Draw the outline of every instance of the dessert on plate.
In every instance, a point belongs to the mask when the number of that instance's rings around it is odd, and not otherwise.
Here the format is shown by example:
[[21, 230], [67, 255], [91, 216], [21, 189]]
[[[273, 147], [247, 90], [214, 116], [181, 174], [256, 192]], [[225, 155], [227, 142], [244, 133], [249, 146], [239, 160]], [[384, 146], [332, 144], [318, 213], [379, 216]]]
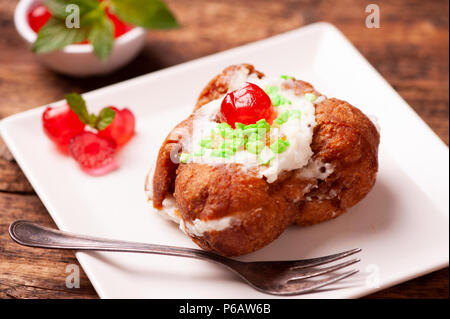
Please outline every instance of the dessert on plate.
[[379, 134], [373, 122], [358, 109], [346, 102], [335, 98], [327, 98], [307, 82], [288, 76], [267, 77], [249, 64], [231, 65], [210, 81], [201, 93], [191, 115], [172, 130], [162, 144], [156, 162], [146, 181], [146, 192], [154, 207], [164, 216], [180, 225], [180, 229], [202, 248], [227, 256], [241, 255], [260, 249], [274, 240], [290, 225], [311, 225], [337, 217], [364, 198], [374, 185], [378, 168], [378, 156]]

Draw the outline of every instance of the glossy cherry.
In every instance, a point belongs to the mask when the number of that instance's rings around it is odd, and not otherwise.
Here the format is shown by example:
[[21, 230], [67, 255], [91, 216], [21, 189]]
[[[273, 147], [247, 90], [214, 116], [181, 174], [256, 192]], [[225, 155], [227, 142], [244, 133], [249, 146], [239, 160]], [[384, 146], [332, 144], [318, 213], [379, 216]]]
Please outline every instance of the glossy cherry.
[[100, 137], [95, 133], [86, 131], [78, 135], [72, 139], [69, 147], [70, 153], [75, 160], [79, 163], [81, 167], [86, 173], [97, 176], [105, 174], [117, 168], [117, 165], [114, 159], [114, 155], [116, 151], [116, 147], [115, 143], [107, 139]]
[[108, 9], [106, 9], [106, 13], [110, 20], [113, 22], [114, 26], [114, 36], [115, 38], [119, 37], [125, 33], [131, 30], [134, 27], [131, 25], [127, 24], [120, 20], [119, 19], [116, 15], [112, 14]]
[[46, 23], [51, 17], [52, 15], [49, 11], [46, 6], [42, 5], [39, 5], [29, 11], [27, 16], [28, 22], [33, 31], [38, 32]]
[[124, 145], [134, 136], [135, 128], [135, 119], [133, 113], [129, 109], [125, 108], [120, 110], [113, 106], [110, 106], [116, 113], [115, 117], [112, 123], [102, 130], [98, 132], [99, 136], [104, 138], [109, 139], [115, 142], [118, 148], [122, 147]]
[[68, 105], [64, 105], [57, 107], [47, 107], [42, 116], [42, 122], [44, 131], [49, 138], [59, 146], [62, 151], [67, 152], [69, 144], [72, 138], [84, 131], [85, 124], [81, 122], [78, 116], [72, 111]]
[[236, 122], [242, 123], [247, 125], [256, 123], [258, 120], [265, 119], [270, 124], [272, 123], [274, 112], [270, 98], [259, 86], [247, 82], [240, 88], [227, 94], [221, 104], [221, 113], [225, 121], [234, 128]]

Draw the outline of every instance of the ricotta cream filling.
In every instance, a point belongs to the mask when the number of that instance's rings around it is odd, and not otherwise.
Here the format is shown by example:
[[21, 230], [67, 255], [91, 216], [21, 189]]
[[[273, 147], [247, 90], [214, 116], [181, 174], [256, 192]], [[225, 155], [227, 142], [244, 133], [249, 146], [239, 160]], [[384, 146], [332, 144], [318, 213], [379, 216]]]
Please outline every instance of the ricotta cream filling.
[[[306, 166], [313, 154], [310, 145], [311, 145], [315, 124], [315, 110], [313, 102], [308, 97], [295, 95], [293, 89], [287, 89], [282, 87], [283, 81], [292, 81], [279, 78], [265, 78], [260, 79], [254, 74], [249, 75], [247, 68], [241, 68], [232, 78], [229, 85], [229, 91], [233, 91], [246, 82], [253, 83], [266, 90], [271, 87], [276, 87], [279, 95], [289, 102], [273, 107], [278, 115], [285, 113], [292, 114], [297, 114], [297, 116], [289, 116], [284, 123], [271, 127], [269, 136], [272, 143], [282, 137], [290, 143], [286, 150], [277, 155], [266, 145], [259, 155], [251, 153], [246, 150], [238, 150], [229, 158], [212, 156], [210, 150], [206, 149], [201, 156], [193, 156], [191, 161], [195, 163], [203, 163], [212, 165], [232, 163], [240, 163], [242, 169], [255, 171], [259, 178], [265, 177], [269, 183], [276, 181], [280, 172], [287, 170], [294, 170]], [[211, 134], [211, 131], [217, 128], [217, 118], [219, 117], [221, 104], [224, 96], [206, 104], [194, 114], [192, 137], [183, 143], [183, 151], [192, 154], [199, 151], [201, 141]], [[262, 165], [262, 158], [270, 160], [269, 164]]]
[[[215, 231], [220, 231], [230, 227], [232, 222], [238, 221], [237, 218], [229, 216], [217, 219], [205, 221], [196, 218], [192, 223], [185, 223], [182, 219], [178, 208], [174, 196], [170, 195], [163, 200], [161, 209], [157, 209], [158, 214], [165, 219], [177, 223], [182, 231], [188, 235], [192, 235], [200, 237], [203, 236], [204, 232]], [[154, 169], [152, 168], [148, 176], [145, 187], [145, 191], [148, 199], [151, 200], [153, 195], [152, 178], [154, 174]]]
[[232, 222], [237, 218], [230, 216], [212, 220], [204, 221], [199, 219], [195, 219], [192, 223], [183, 223], [179, 228], [183, 227], [184, 232], [197, 237], [202, 237], [205, 232], [216, 231], [220, 231], [226, 229], [232, 225]]
[[[275, 141], [281, 137], [289, 141], [289, 146], [283, 153], [275, 154], [266, 145], [258, 156], [245, 150], [239, 150], [229, 158], [212, 156], [209, 149], [201, 156], [192, 157], [191, 162], [198, 163], [205, 163], [211, 165], [234, 163], [240, 163], [243, 170], [250, 170], [260, 178], [265, 177], [268, 183], [276, 181], [280, 172], [302, 168], [297, 174], [302, 178], [326, 179], [334, 170], [331, 164], [312, 159], [311, 145], [314, 129], [316, 125], [314, 103], [318, 103], [326, 97], [321, 96], [317, 97], [297, 96], [292, 89], [286, 89], [281, 85], [285, 81], [292, 81], [279, 78], [265, 78], [260, 79], [254, 74], [249, 75], [247, 68], [241, 68], [232, 78], [229, 85], [229, 92], [238, 89], [246, 81], [257, 85], [263, 89], [270, 87], [278, 87], [278, 93], [288, 102], [274, 108], [279, 115], [285, 112], [300, 114], [300, 116], [290, 116], [285, 122], [270, 129], [270, 140]], [[220, 114], [220, 108], [224, 95], [220, 98], [212, 101], [204, 105], [194, 113], [193, 129], [191, 137], [183, 136], [182, 141], [183, 151], [193, 155], [198, 149], [201, 140], [210, 134], [212, 130], [217, 129], [217, 119]], [[207, 221], [196, 219], [191, 223], [183, 221], [176, 205], [176, 200], [172, 195], [163, 200], [163, 208], [158, 211], [161, 216], [179, 224], [181, 230], [187, 234], [201, 237], [206, 232], [223, 230], [231, 226], [237, 219], [231, 216]], [[146, 190], [150, 200], [152, 192], [150, 178]], [[270, 158], [269, 164], [261, 165], [261, 157]], [[149, 177], [153, 176], [152, 171]]]

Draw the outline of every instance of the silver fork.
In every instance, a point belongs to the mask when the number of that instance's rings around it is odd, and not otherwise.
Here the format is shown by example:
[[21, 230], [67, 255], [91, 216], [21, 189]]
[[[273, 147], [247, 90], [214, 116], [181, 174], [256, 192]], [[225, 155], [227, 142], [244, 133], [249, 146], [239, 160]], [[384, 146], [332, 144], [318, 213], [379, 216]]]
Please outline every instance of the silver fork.
[[9, 228], [9, 234], [14, 241], [22, 245], [43, 248], [123, 252], [146, 253], [186, 257], [206, 260], [222, 265], [235, 272], [248, 283], [259, 291], [275, 295], [294, 295], [308, 292], [341, 280], [358, 272], [357, 268], [340, 274], [332, 274], [324, 279], [312, 280], [304, 280], [314, 277], [331, 273], [358, 262], [357, 258], [331, 266], [323, 268], [314, 268], [314, 267], [335, 261], [354, 254], [360, 252], [359, 248], [353, 249], [340, 253], [317, 258], [300, 260], [243, 262], [224, 257], [213, 253], [197, 249], [113, 240], [99, 238], [65, 232], [44, 227], [29, 221], [18, 220], [12, 223]]

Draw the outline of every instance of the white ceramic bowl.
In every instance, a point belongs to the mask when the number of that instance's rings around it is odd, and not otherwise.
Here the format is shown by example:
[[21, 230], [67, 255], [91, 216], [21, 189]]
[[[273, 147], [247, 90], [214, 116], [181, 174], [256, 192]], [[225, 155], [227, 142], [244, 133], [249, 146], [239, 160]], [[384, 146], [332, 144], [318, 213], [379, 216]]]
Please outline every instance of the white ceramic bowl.
[[[110, 56], [106, 61], [102, 62], [93, 54], [93, 46], [90, 44], [75, 44], [67, 46], [64, 49], [47, 53], [35, 55], [40, 62], [49, 68], [57, 72], [73, 76], [81, 77], [106, 74], [115, 70], [124, 65], [136, 56], [145, 44], [146, 32], [143, 28], [136, 27], [119, 37], [115, 39], [114, 46]], [[20, 0], [15, 10], [14, 20], [17, 31], [30, 46], [35, 40], [37, 35], [30, 27], [27, 20], [27, 12], [42, 1], [36, 0]]]

